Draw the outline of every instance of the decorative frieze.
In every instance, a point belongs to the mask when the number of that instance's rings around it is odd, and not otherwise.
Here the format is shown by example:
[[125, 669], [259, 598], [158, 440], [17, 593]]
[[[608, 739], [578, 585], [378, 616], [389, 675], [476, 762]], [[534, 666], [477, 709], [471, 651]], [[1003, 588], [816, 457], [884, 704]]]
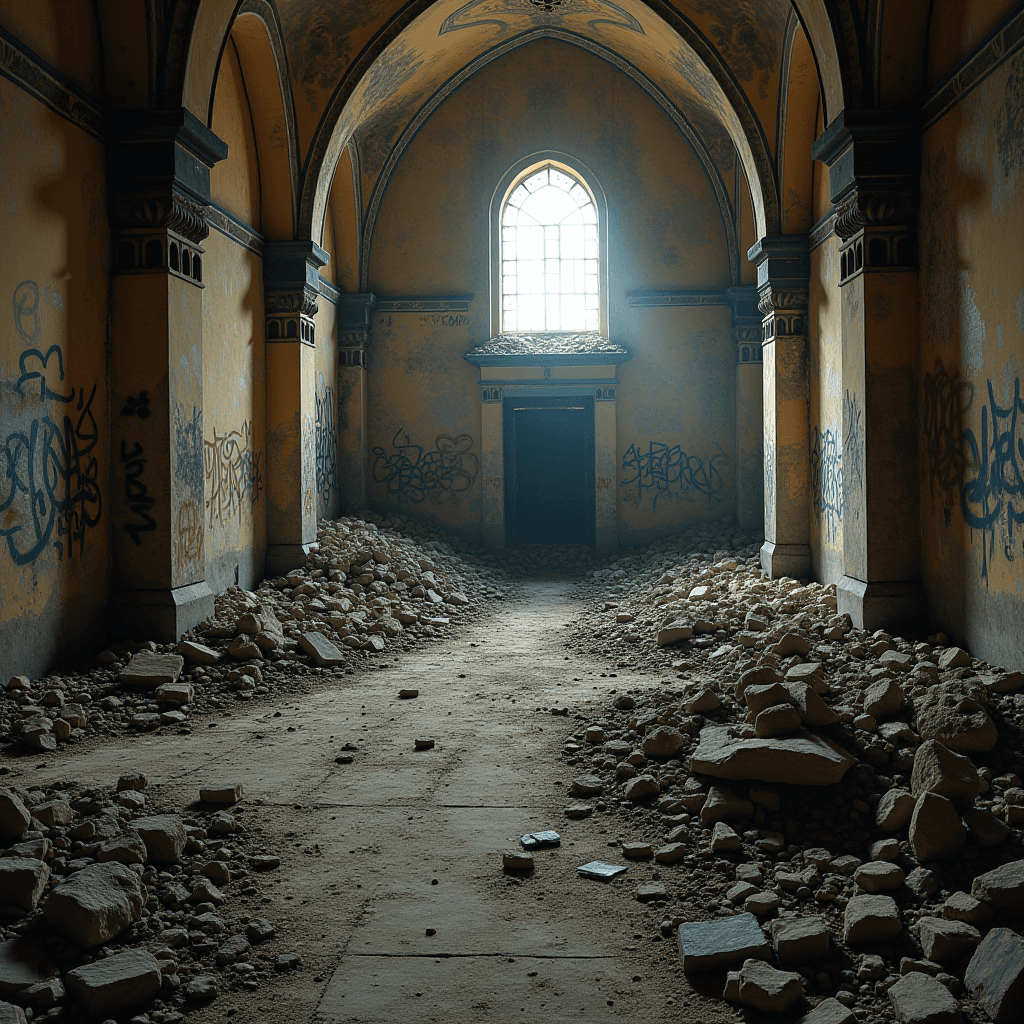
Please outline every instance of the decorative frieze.
[[676, 290], [672, 291], [635, 291], [627, 293], [631, 307], [649, 307], [706, 306], [723, 306], [728, 304], [727, 293], [695, 290]]

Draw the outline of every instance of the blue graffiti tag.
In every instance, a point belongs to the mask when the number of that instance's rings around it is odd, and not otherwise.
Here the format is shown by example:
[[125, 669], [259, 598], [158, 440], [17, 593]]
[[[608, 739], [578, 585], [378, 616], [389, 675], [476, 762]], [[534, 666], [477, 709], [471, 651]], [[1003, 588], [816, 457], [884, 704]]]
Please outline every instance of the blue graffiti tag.
[[718, 466], [728, 462], [726, 456], [720, 452], [711, 457], [706, 463], [698, 456], [688, 454], [678, 445], [671, 446], [661, 442], [650, 441], [646, 452], [636, 445], [631, 445], [623, 455], [622, 468], [632, 476], [621, 481], [620, 486], [627, 488], [636, 487], [636, 493], [630, 498], [638, 505], [648, 490], [653, 492], [652, 508], [656, 509], [658, 499], [665, 497], [695, 501], [695, 495], [704, 495], [708, 502], [721, 500], [716, 493], [722, 488], [722, 479]]
[[[391, 442], [395, 452], [389, 455], [382, 447], [374, 447], [373, 477], [376, 482], [385, 484], [388, 495], [397, 495], [400, 508], [402, 499], [421, 504], [428, 496], [435, 505], [447, 496], [451, 501], [471, 487], [477, 476], [479, 463], [476, 455], [472, 453], [473, 439], [469, 434], [456, 435], [440, 434], [435, 438], [435, 449], [427, 452], [422, 446], [411, 443], [409, 435], [399, 428]], [[399, 441], [404, 436], [405, 444]]]
[[988, 550], [983, 546], [982, 577], [988, 577], [988, 560], [994, 552], [995, 528], [1005, 511], [1008, 540], [1005, 553], [1010, 558], [1014, 526], [1024, 525], [1024, 400], [1021, 395], [1021, 382], [1019, 377], [1014, 380], [1013, 400], [1004, 408], [995, 399], [992, 381], [988, 381], [988, 405], [981, 409], [980, 443], [973, 429], [965, 428], [963, 436], [969, 451], [969, 465], [975, 472], [974, 478], [966, 479], [961, 489], [961, 508], [964, 519], [969, 527], [982, 531], [986, 538]]

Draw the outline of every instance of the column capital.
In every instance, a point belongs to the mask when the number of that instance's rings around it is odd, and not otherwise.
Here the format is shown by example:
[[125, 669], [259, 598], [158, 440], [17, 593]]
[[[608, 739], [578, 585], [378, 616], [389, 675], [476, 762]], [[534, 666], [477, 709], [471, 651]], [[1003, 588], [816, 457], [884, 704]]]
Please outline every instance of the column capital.
[[760, 364], [762, 360], [761, 340], [762, 330], [762, 317], [758, 304], [758, 291], [755, 285], [730, 287], [726, 292], [726, 302], [731, 307], [733, 336], [737, 352], [737, 364]]
[[377, 302], [376, 296], [371, 293], [348, 293], [341, 295], [339, 302], [338, 337], [339, 361], [340, 365], [367, 367], [366, 351], [369, 345], [372, 331], [372, 314]]
[[183, 107], [169, 110], [113, 111], [109, 119], [107, 162], [111, 219], [115, 237], [115, 270], [120, 273], [168, 273], [202, 287], [202, 242], [210, 234], [206, 214], [210, 201], [210, 169], [227, 155], [227, 145]]
[[319, 269], [329, 263], [330, 255], [312, 240], [267, 241], [264, 250], [264, 302], [266, 326], [265, 339], [271, 343], [299, 343], [315, 346], [315, 327], [313, 319], [319, 310]]

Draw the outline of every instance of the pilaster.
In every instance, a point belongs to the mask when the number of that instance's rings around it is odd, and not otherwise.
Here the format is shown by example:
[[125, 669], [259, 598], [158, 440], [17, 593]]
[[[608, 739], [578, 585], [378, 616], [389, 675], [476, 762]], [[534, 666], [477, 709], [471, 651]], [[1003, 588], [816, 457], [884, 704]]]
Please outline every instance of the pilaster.
[[762, 317], [758, 308], [758, 294], [755, 285], [728, 288], [725, 298], [732, 311], [732, 327], [736, 350], [736, 436], [735, 455], [736, 517], [740, 528], [746, 531], [759, 530], [763, 527], [764, 517], [763, 416]]
[[342, 489], [342, 508], [349, 512], [368, 507], [369, 450], [368, 445], [368, 386], [369, 352], [372, 333], [372, 315], [377, 298], [371, 293], [342, 294], [339, 306], [338, 337], [338, 370], [341, 417], [339, 435]]
[[920, 143], [919, 125], [901, 112], [844, 111], [815, 142], [814, 156], [829, 166], [831, 199], [837, 210], [836, 232], [840, 239], [840, 279], [842, 320], [843, 456], [843, 531], [844, 577], [838, 588], [839, 611], [849, 613], [855, 625], [867, 629], [924, 623], [925, 603], [920, 577], [917, 386], [919, 346], [916, 246]]
[[268, 241], [264, 251], [264, 267], [267, 404], [266, 450], [267, 464], [267, 573], [276, 575], [304, 565], [308, 555], [316, 549], [315, 348], [316, 341], [314, 317], [318, 311], [319, 268], [327, 264], [329, 255], [313, 241]]
[[163, 642], [172, 641], [213, 612], [213, 594], [205, 578], [204, 540], [203, 385], [203, 289], [208, 270], [202, 243], [210, 231], [205, 217], [210, 195], [210, 168], [227, 154], [227, 146], [185, 109], [113, 113], [109, 121], [108, 177], [113, 235], [112, 396], [115, 479], [112, 489], [112, 550], [115, 585], [110, 604], [113, 628]]
[[809, 399], [807, 318], [810, 266], [807, 236], [803, 235], [764, 237], [749, 250], [748, 258], [756, 264], [758, 273], [758, 306], [762, 315], [761, 327], [764, 442], [764, 507], [765, 541], [761, 551], [762, 566], [773, 579], [781, 576], [806, 577], [810, 571], [810, 477], [808, 457], [808, 403]]

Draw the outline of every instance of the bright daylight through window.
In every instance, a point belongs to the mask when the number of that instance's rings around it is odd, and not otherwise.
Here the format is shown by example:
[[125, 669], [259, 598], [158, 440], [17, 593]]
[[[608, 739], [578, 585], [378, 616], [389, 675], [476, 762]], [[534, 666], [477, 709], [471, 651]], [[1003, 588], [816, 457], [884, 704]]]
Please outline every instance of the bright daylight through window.
[[589, 192], [577, 179], [550, 165], [531, 174], [516, 186], [507, 200], [501, 217], [502, 332], [593, 331], [599, 330], [598, 229], [596, 208]]

